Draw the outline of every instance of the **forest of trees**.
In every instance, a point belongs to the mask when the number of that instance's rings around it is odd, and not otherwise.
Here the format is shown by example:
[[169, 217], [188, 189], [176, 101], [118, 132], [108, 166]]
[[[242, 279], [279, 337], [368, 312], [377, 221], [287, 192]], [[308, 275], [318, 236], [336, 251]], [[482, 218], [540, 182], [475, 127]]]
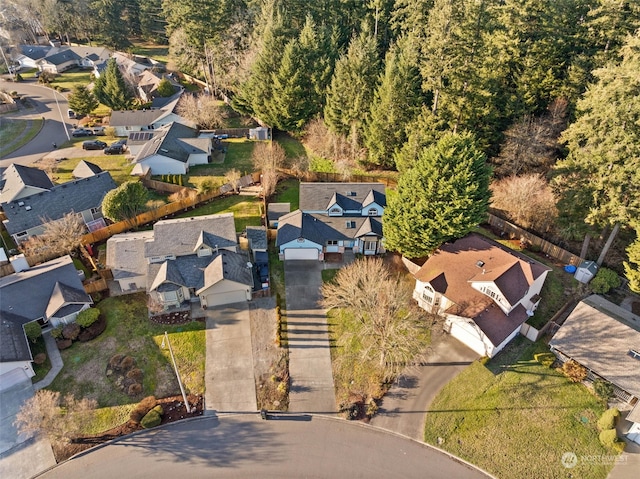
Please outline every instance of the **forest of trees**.
[[[180, 0], [5, 0], [1, 20], [10, 44], [33, 43], [39, 35], [89, 43], [127, 50], [132, 38], [167, 43], [175, 67], [207, 80], [215, 92], [231, 97], [233, 108], [275, 128], [303, 138], [310, 127], [331, 139], [336, 160], [345, 159], [362, 168], [408, 171], [425, 150], [447, 134], [469, 132], [493, 168], [494, 191], [500, 191], [497, 183], [526, 175], [537, 175], [535, 185], [542, 181], [548, 199], [552, 194], [557, 204], [557, 221], [529, 225], [534, 230], [568, 240], [606, 238], [611, 230], [633, 241], [640, 214], [640, 2], [616, 0]], [[638, 269], [633, 259], [626, 266]]]

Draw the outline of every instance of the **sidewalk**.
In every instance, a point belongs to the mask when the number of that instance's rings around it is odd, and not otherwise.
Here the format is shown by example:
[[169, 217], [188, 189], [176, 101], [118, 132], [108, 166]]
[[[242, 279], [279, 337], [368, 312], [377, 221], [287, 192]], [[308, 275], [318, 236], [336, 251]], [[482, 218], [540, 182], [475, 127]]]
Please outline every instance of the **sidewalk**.
[[42, 332], [45, 342], [48, 356], [51, 363], [51, 369], [44, 378], [33, 385], [34, 389], [37, 390], [45, 388], [51, 384], [63, 367], [63, 362], [58, 348], [56, 344], [55, 339], [51, 336], [50, 331]]

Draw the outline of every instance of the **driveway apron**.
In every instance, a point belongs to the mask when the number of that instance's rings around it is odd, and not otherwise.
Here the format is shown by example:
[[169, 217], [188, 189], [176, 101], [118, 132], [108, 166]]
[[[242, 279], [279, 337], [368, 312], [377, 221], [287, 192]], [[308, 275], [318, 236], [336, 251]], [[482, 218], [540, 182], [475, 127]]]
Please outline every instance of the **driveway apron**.
[[206, 355], [205, 378], [205, 415], [213, 415], [225, 413], [250, 412], [257, 412], [257, 406], [251, 337], [250, 316], [248, 303], [237, 303], [232, 305], [220, 306], [206, 311]]
[[286, 261], [285, 266], [286, 300], [286, 310], [289, 352], [289, 370], [291, 382], [289, 400], [289, 412], [309, 412], [327, 414], [336, 413], [336, 405], [330, 353], [330, 344], [326, 319], [326, 311], [320, 307], [319, 303], [322, 281], [321, 274], [323, 263], [315, 261]]
[[424, 441], [424, 425], [426, 413], [429, 406], [439, 391], [468, 365], [480, 356], [476, 353], [454, 338], [448, 335], [444, 335], [437, 339], [430, 354], [425, 363], [403, 374], [385, 396], [377, 413], [371, 421], [371, 425], [402, 434], [418, 441]]

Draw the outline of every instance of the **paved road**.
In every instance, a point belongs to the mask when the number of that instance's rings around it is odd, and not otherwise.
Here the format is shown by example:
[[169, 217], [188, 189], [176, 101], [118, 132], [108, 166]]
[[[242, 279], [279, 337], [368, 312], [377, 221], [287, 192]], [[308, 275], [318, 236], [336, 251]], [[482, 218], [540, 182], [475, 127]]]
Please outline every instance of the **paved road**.
[[429, 356], [425, 364], [420, 366], [400, 377], [398, 381], [384, 397], [378, 412], [371, 421], [372, 425], [399, 433], [420, 441], [424, 441], [424, 428], [426, 412], [430, 404], [441, 389], [463, 369], [480, 356], [454, 338], [446, 334], [437, 339], [432, 352]]
[[206, 409], [205, 414], [209, 415], [233, 412], [257, 411], [256, 393], [254, 376], [249, 307], [248, 303], [239, 303], [234, 305], [221, 306], [205, 311], [206, 319], [205, 405]]
[[73, 459], [39, 476], [45, 479], [72, 479], [90, 476], [94, 479], [111, 479], [115, 477], [169, 479], [180, 477], [255, 478], [292, 478], [297, 477], [332, 478], [416, 478], [425, 479], [454, 478], [477, 479], [490, 477], [482, 472], [435, 449], [398, 435], [388, 433], [369, 426], [320, 416], [290, 415], [267, 421], [261, 420], [257, 414], [232, 416], [204, 417], [133, 435]]
[[336, 413], [336, 405], [330, 353], [330, 345], [326, 320], [326, 312], [318, 304], [322, 282], [321, 271], [324, 263], [316, 261], [285, 261], [286, 308], [289, 355], [289, 371], [291, 382], [289, 400], [289, 412], [309, 412], [327, 414]]
[[45, 124], [39, 133], [26, 145], [0, 159], [0, 168], [4, 168], [13, 163], [29, 165], [37, 161], [52, 150], [52, 143], [61, 144], [68, 140], [65, 130], [72, 127], [75, 121], [67, 118], [68, 103], [64, 95], [52, 89], [38, 85], [34, 82], [12, 83], [0, 80], [0, 88], [10, 91], [16, 90], [19, 94], [28, 96], [33, 107], [21, 109], [14, 113], [2, 115], [0, 121], [10, 121], [14, 119], [45, 118]]

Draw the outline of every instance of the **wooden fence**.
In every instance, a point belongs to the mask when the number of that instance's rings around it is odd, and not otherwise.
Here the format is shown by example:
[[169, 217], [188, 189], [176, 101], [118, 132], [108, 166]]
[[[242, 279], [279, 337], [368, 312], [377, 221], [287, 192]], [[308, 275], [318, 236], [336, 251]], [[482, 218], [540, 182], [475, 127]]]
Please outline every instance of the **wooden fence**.
[[488, 214], [488, 223], [496, 229], [502, 232], [511, 239], [525, 239], [531, 245], [538, 248], [543, 252], [552, 257], [557, 259], [566, 264], [577, 266], [584, 260], [577, 255], [561, 248], [531, 233], [526, 230], [492, 214]]
[[105, 279], [102, 278], [97, 280], [87, 283], [83, 285], [86, 293], [90, 294], [106, 290], [108, 289], [108, 285]]
[[175, 193], [180, 192], [184, 190], [188, 192], [196, 190], [186, 187], [165, 182], [151, 179], [149, 174], [140, 178], [140, 182], [146, 187], [158, 191], [170, 193]]
[[343, 183], [347, 182], [366, 183], [383, 183], [386, 187], [397, 187], [397, 180], [393, 177], [385, 175], [346, 175], [339, 173], [309, 172], [304, 172], [283, 168], [279, 168], [278, 170], [281, 174], [298, 178], [306, 182], [334, 182]]

